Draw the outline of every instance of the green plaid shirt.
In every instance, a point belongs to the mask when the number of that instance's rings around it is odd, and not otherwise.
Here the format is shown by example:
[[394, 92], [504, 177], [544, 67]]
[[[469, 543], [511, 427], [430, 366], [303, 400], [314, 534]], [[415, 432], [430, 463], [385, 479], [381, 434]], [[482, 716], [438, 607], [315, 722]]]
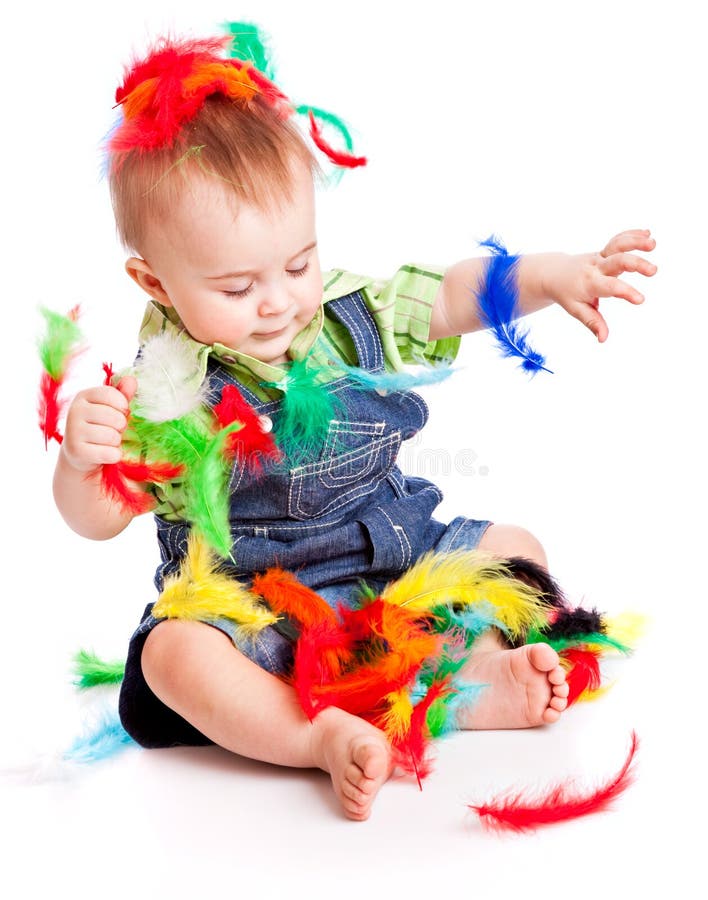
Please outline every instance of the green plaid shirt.
[[[388, 281], [357, 275], [338, 269], [323, 272], [323, 304], [358, 290], [372, 313], [381, 337], [387, 371], [399, 371], [411, 364], [449, 363], [456, 357], [460, 341], [460, 336], [428, 341], [432, 309], [445, 269], [440, 267], [405, 265]], [[147, 306], [139, 334], [140, 345], [167, 329], [181, 333], [194, 354], [195, 364], [194, 371], [195, 387], [205, 378], [208, 359], [212, 355], [233, 374], [238, 381], [262, 399], [276, 399], [281, 394], [277, 389], [264, 387], [262, 382], [278, 382], [282, 377], [287, 364], [271, 365], [217, 343], [211, 346], [201, 344], [187, 335], [174, 309], [151, 301]], [[308, 354], [313, 366], [322, 370], [324, 381], [331, 359], [340, 360], [349, 365], [356, 365], [357, 358], [353, 343], [346, 329], [341, 323], [326, 316], [322, 305], [311, 323], [296, 335], [288, 351], [291, 359], [300, 359]], [[156, 514], [173, 521], [183, 518], [182, 486], [178, 481], [151, 487], [157, 499]], [[126, 456], [140, 456], [140, 447], [133, 442], [128, 429], [124, 437], [123, 446]]]

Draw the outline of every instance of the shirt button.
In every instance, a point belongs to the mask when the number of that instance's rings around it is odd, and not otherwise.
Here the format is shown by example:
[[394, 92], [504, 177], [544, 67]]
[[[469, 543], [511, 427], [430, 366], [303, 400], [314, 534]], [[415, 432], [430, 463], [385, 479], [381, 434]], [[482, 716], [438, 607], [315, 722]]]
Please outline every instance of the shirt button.
[[235, 357], [231, 355], [224, 355], [221, 357], [224, 362], [231, 363], [235, 363], [236, 361]]
[[259, 425], [263, 433], [269, 433], [273, 427], [273, 423], [270, 417], [264, 415], [258, 416]]

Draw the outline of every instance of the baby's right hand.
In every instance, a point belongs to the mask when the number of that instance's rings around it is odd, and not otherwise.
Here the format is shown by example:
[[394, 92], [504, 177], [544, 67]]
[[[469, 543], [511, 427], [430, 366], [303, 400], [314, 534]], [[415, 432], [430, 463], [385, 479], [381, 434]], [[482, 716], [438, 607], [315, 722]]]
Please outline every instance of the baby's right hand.
[[104, 385], [87, 389], [78, 393], [72, 402], [68, 411], [61, 451], [67, 463], [78, 471], [89, 473], [108, 463], [118, 463], [122, 457], [121, 447], [122, 435], [128, 420], [129, 403], [137, 388], [137, 380], [131, 376], [127, 376], [115, 387]]

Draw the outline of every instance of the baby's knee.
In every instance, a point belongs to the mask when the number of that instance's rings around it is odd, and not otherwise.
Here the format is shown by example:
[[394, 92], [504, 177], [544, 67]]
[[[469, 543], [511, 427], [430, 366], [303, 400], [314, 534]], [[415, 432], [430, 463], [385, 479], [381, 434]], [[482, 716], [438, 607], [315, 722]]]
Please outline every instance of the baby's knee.
[[520, 526], [507, 524], [490, 525], [483, 536], [478, 547], [497, 556], [506, 558], [520, 556], [532, 560], [547, 569], [547, 557], [543, 546], [533, 534]]
[[146, 638], [141, 655], [141, 667], [148, 686], [158, 695], [164, 692], [165, 687], [174, 685], [182, 668], [180, 663], [190, 651], [193, 640], [193, 627], [196, 623], [178, 619], [166, 619], [154, 626]]

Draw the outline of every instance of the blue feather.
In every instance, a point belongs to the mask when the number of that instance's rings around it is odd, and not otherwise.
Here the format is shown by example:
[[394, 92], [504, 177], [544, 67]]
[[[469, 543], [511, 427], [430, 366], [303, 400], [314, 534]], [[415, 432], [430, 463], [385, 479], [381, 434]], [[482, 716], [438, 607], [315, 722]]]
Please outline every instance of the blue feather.
[[442, 737], [460, 730], [460, 722], [463, 714], [477, 703], [481, 695], [489, 685], [485, 683], [474, 683], [464, 682], [456, 679], [452, 682], [456, 692], [446, 699], [446, 710], [447, 714], [445, 723], [440, 735]]
[[355, 382], [355, 386], [364, 390], [375, 390], [389, 392], [407, 391], [422, 386], [438, 383], [446, 379], [455, 371], [451, 366], [443, 364], [442, 365], [425, 367], [417, 371], [381, 372], [372, 372], [352, 366], [337, 363], [337, 368], [345, 373]]
[[505, 247], [498, 238], [493, 235], [479, 244], [493, 251], [487, 266], [484, 282], [480, 284], [477, 294], [480, 319], [483, 325], [492, 330], [504, 356], [520, 358], [522, 369], [534, 375], [539, 369], [550, 372], [545, 365], [545, 357], [531, 348], [527, 342], [528, 330], [521, 327], [514, 321], [522, 317], [518, 302], [517, 268], [519, 260], [518, 256], [509, 255]]
[[75, 740], [69, 749], [64, 752], [63, 756], [66, 761], [80, 763], [89, 763], [104, 760], [114, 755], [126, 747], [135, 743], [122, 726], [117, 711], [105, 711], [94, 728]]

